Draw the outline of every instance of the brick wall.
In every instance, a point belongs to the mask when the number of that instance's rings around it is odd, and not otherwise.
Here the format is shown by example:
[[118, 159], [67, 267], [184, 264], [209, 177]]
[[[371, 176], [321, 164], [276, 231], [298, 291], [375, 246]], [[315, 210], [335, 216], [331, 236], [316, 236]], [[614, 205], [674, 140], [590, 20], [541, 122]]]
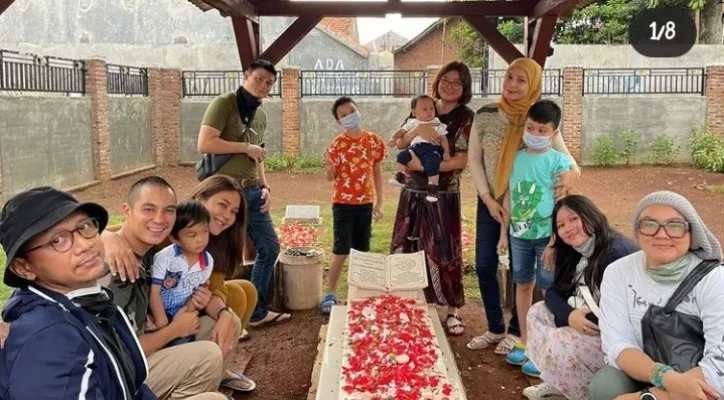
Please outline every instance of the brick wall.
[[567, 67], [562, 70], [563, 78], [562, 94], [563, 108], [563, 126], [565, 130], [565, 141], [569, 150], [577, 162], [581, 163], [581, 139], [583, 116], [583, 81], [584, 69], [580, 67]]
[[443, 24], [439, 24], [435, 29], [403, 51], [398, 52], [394, 54], [394, 63], [395, 69], [406, 70], [419, 70], [431, 65], [443, 65], [458, 58], [455, 49], [451, 36], [452, 29], [455, 25], [462, 22], [454, 21], [448, 23], [445, 29], [445, 41], [443, 50]]
[[[157, 166], [177, 166], [180, 159], [181, 118], [181, 82], [180, 71], [169, 69], [149, 69], [149, 98], [153, 105], [152, 130], [154, 159]], [[86, 96], [90, 99], [93, 146], [93, 176], [96, 181], [111, 180], [111, 141], [109, 125], [109, 108], [106, 65], [105, 60], [86, 60]], [[580, 162], [581, 158], [582, 128], [584, 107], [583, 88], [583, 67], [567, 67], [562, 69], [563, 79], [562, 91], [563, 117], [566, 143], [573, 156]], [[300, 70], [296, 68], [285, 68], [282, 72], [281, 124], [282, 128], [282, 153], [296, 155], [300, 154], [302, 134], [300, 112], [303, 106], [300, 94]], [[724, 136], [724, 66], [709, 66], [706, 71], [706, 127], [710, 131]], [[408, 65], [399, 67], [422, 69], [426, 71], [429, 93], [432, 81], [439, 67], [438, 62], [426, 65]], [[425, 45], [425, 40], [436, 36], [431, 33], [418, 44]], [[2, 187], [2, 174], [0, 168], [0, 195]], [[414, 49], [406, 54], [414, 54]], [[423, 47], [416, 47], [420, 52]]]
[[96, 180], [108, 180], [111, 176], [109, 123], [108, 108], [107, 79], [107, 65], [105, 61], [93, 59], [86, 61], [86, 96], [91, 100], [91, 116], [93, 143], [94, 165], [94, 176]]
[[706, 87], [705, 92], [707, 99], [707, 116], [706, 127], [708, 132], [718, 134], [724, 136], [724, 66], [710, 66], [706, 68]]
[[318, 23], [328, 30], [346, 40], [350, 43], [356, 45], [360, 45], [356, 18], [352, 17], [325, 17]]
[[285, 68], [282, 72], [282, 107], [282, 153], [297, 155], [300, 153], [300, 70], [299, 68]]
[[178, 165], [180, 157], [181, 114], [181, 103], [182, 91], [180, 71], [175, 69], [161, 69], [162, 80], [161, 91], [161, 114], [154, 117], [155, 122], [161, 125], [162, 129], [160, 133], [161, 137], [165, 144], [165, 149], [164, 156], [160, 165], [169, 166], [173, 166]]

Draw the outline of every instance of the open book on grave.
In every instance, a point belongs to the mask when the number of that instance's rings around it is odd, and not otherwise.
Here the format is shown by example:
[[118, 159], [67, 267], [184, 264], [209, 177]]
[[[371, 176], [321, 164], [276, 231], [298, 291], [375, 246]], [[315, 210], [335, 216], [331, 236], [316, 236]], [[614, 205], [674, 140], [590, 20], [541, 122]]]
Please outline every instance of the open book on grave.
[[416, 253], [387, 255], [367, 252], [362, 252], [352, 249], [349, 258], [348, 280], [349, 288], [348, 299], [352, 299], [376, 296], [385, 293], [392, 293], [401, 297], [414, 299], [424, 302], [424, 293], [421, 291], [429, 285], [424, 250]]

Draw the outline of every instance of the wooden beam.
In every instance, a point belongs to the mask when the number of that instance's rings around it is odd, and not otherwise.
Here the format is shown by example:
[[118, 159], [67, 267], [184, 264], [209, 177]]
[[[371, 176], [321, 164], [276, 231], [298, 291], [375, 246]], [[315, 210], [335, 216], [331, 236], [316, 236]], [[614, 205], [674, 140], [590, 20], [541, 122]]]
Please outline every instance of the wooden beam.
[[541, 0], [532, 9], [529, 15], [530, 19], [536, 19], [542, 16], [547, 15], [563, 16], [580, 5], [588, 2], [588, 0]]
[[12, 5], [15, 0], [0, 0], [0, 15], [1, 15]]
[[260, 57], [269, 61], [273, 64], [277, 64], [297, 44], [320, 22], [323, 17], [322, 15], [302, 15], [295, 20], [262, 54]]
[[258, 59], [259, 49], [259, 24], [240, 16], [232, 16], [231, 18], [236, 40], [240, 60], [242, 65], [242, 69], [246, 70], [254, 60]]
[[557, 20], [557, 16], [544, 16], [534, 21], [534, 27], [528, 42], [527, 55], [535, 60], [544, 69], [546, 60], [550, 53], [550, 46], [555, 30]]
[[269, 1], [257, 3], [256, 9], [259, 16], [298, 16], [305, 15], [344, 16], [372, 16], [382, 17], [389, 13], [399, 13], [406, 17], [437, 17], [470, 15], [471, 16], [524, 16], [530, 14], [531, 6], [525, 0], [507, 1], [500, 0], [486, 1], [479, 0], [446, 2], [404, 1], [381, 2], [323, 1], [290, 1]]
[[203, 0], [203, 2], [219, 10], [222, 16], [235, 16], [244, 17], [258, 23], [258, 18], [255, 7], [246, 0]]
[[524, 56], [508, 39], [497, 30], [496, 26], [485, 17], [477, 16], [465, 16], [464, 19], [476, 30], [480, 33], [488, 44], [508, 63], [510, 63], [514, 60]]

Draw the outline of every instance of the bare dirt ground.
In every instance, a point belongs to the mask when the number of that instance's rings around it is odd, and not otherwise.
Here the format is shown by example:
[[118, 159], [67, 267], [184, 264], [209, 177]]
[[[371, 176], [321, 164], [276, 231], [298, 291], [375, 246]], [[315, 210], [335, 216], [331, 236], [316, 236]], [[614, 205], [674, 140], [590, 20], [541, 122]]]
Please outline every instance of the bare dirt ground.
[[[724, 240], [724, 195], [712, 193], [706, 189], [706, 185], [724, 185], [724, 174], [705, 173], [688, 167], [651, 167], [647, 166], [622, 169], [585, 169], [578, 191], [590, 197], [608, 216], [611, 222], [625, 234], [631, 234], [631, 215], [637, 202], [645, 195], [655, 190], [666, 189], [680, 192], [692, 201], [704, 220], [720, 240]], [[253, 357], [246, 371], [258, 384], [257, 390], [248, 395], [238, 395], [237, 399], [291, 400], [306, 399], [317, 350], [319, 327], [327, 321], [314, 310], [304, 312], [297, 312], [291, 321], [280, 325], [251, 331], [252, 339], [239, 345], [236, 358], [248, 353]], [[485, 320], [480, 302], [472, 299], [461, 311], [467, 326], [464, 336], [449, 338], [470, 399], [520, 399], [522, 389], [530, 383], [522, 374], [506, 364], [501, 357], [493, 354], [492, 349], [474, 352], [464, 347], [469, 339], [485, 331]], [[329, 204], [331, 195], [329, 185], [321, 174], [296, 174], [285, 172], [269, 173], [269, 179], [273, 192], [273, 211], [282, 211], [287, 204]], [[116, 215], [130, 185], [142, 175], [136, 175], [90, 188], [76, 194], [80, 199], [97, 201], [106, 207]], [[186, 197], [197, 182], [191, 168], [168, 168], [147, 172], [143, 175], [161, 174], [176, 188], [180, 199]], [[470, 177], [463, 177], [463, 208], [474, 205], [475, 193]], [[386, 198], [395, 199], [399, 193], [396, 188], [386, 187]], [[465, 215], [473, 223], [475, 215]]]

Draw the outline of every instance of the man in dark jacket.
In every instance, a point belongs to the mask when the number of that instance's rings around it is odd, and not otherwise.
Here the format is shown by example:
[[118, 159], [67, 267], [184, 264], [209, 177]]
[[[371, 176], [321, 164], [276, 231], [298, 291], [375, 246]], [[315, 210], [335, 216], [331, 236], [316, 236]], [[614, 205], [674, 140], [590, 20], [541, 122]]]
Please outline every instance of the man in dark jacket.
[[5, 204], [0, 215], [0, 243], [7, 255], [3, 283], [17, 289], [4, 307], [2, 317], [11, 327], [0, 356], [0, 399], [18, 399], [49, 400], [70, 399], [109, 400], [148, 400], [157, 398], [144, 383], [148, 373], [146, 359], [124, 312], [114, 304], [112, 293], [96, 283], [104, 270], [104, 247], [99, 234], [109, 221], [105, 208], [93, 203], [80, 203], [70, 195], [49, 187], [40, 187], [17, 194]]

